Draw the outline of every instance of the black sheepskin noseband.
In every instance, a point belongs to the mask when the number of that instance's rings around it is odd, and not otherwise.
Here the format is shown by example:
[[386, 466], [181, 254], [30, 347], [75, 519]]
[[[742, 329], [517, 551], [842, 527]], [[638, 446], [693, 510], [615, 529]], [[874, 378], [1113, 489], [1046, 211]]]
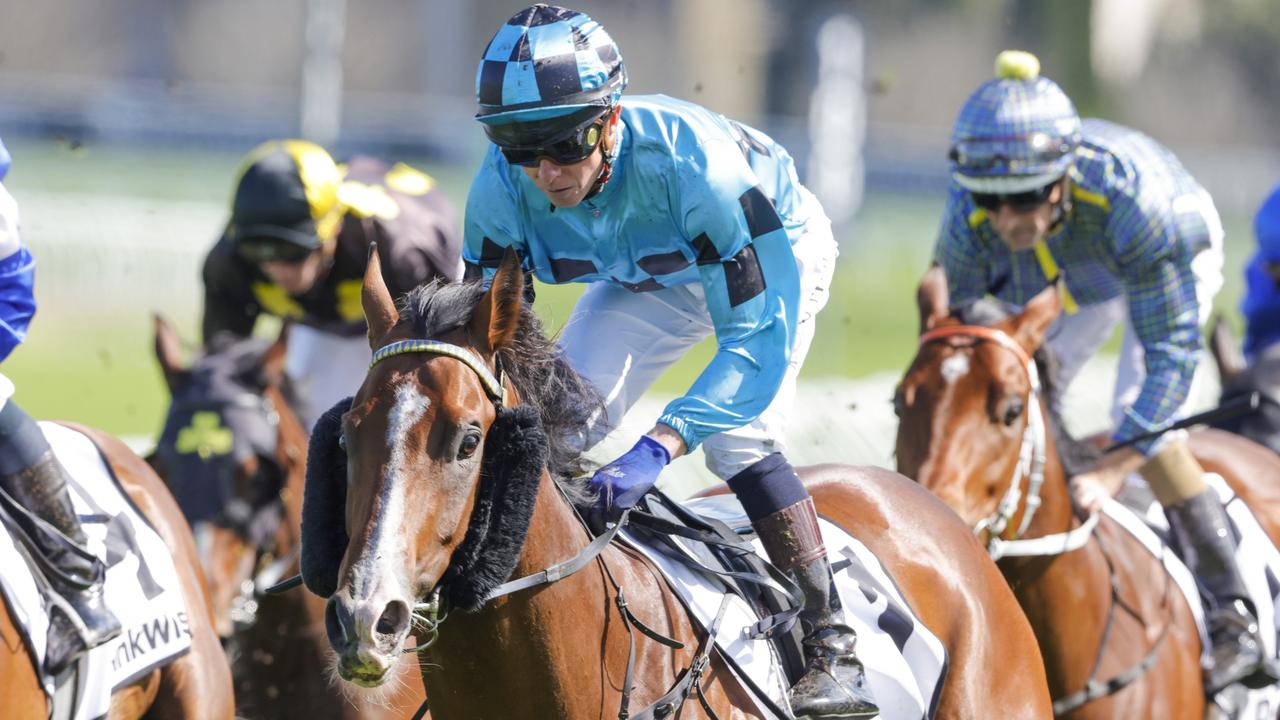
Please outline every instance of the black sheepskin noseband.
[[342, 415], [351, 407], [352, 398], [348, 397], [335, 405], [321, 416], [312, 430], [307, 458], [301, 527], [301, 572], [305, 586], [316, 595], [327, 598], [336, 592], [339, 568], [349, 542], [345, 526], [345, 501], [347, 489], [347, 455], [340, 443]]
[[464, 540], [453, 554], [450, 565], [440, 582], [451, 605], [470, 612], [479, 609], [493, 590], [510, 577], [524, 545], [535, 504], [540, 478], [548, 461], [549, 445], [536, 409], [530, 406], [518, 406], [510, 408], [499, 407], [497, 416], [486, 437], [480, 483], [475, 504]]
[[[540, 478], [548, 460], [549, 447], [537, 410], [529, 405], [510, 408], [500, 407], [486, 436], [479, 488], [465, 537], [452, 556], [450, 565], [440, 582], [452, 606], [471, 611], [482, 606], [491, 591], [511, 576], [523, 547], [534, 508]], [[329, 597], [337, 590], [338, 572], [349, 542], [345, 526], [345, 509], [347, 466], [345, 450], [340, 446], [341, 416], [349, 409], [352, 399], [347, 397], [321, 416], [311, 434], [307, 464], [302, 516], [301, 573], [307, 589], [322, 597]]]

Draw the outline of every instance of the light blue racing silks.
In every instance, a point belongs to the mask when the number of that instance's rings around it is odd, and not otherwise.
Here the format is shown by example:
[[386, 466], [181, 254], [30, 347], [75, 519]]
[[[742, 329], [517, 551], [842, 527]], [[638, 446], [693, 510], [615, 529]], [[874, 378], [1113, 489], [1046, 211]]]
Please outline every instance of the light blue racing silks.
[[771, 403], [786, 372], [794, 339], [799, 301], [799, 274], [792, 246], [806, 225], [808, 211], [790, 155], [766, 135], [694, 104], [659, 95], [623, 98], [621, 105], [621, 133], [610, 179], [597, 195], [572, 208], [555, 209], [519, 167], [511, 167], [492, 145], [470, 189], [465, 222], [464, 259], [492, 276], [507, 246], [518, 249], [525, 267], [545, 283], [609, 282], [639, 293], [698, 283], [703, 287], [718, 343], [718, 352], [684, 396], [671, 401], [658, 421], [676, 429], [692, 451], [708, 436], [750, 423]]
[[[1199, 309], [1191, 263], [1197, 253], [1211, 246], [1210, 224], [1201, 209], [1201, 188], [1168, 149], [1138, 131], [1092, 118], [1083, 122], [1083, 136], [1070, 173], [1071, 199], [1068, 214], [1045, 240], [1072, 296], [1082, 305], [1097, 303], [1125, 294], [1133, 327], [1145, 353], [1146, 376], [1140, 394], [1113, 435], [1119, 441], [1165, 426], [1187, 398], [1201, 345]], [[953, 181], [934, 255], [946, 274], [953, 304], [988, 294], [1021, 306], [1049, 282], [1033, 251], [1013, 252], [999, 239], [985, 212], [974, 204], [970, 194]], [[1154, 448], [1157, 438], [1134, 444], [1145, 453]]]

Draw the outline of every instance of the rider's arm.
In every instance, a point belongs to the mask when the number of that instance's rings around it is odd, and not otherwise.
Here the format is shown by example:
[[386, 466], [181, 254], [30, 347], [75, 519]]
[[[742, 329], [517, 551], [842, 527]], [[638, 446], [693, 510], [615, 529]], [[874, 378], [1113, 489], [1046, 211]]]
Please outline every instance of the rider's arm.
[[685, 231], [691, 243], [717, 339], [718, 351], [685, 394], [669, 403], [657, 421], [677, 431], [690, 452], [709, 436], [750, 423], [766, 409], [777, 393], [790, 362], [800, 300], [799, 273], [791, 243], [770, 200], [765, 195], [737, 145], [727, 141], [711, 141], [702, 147], [708, 158], [698, 172], [676, 172], [677, 183], [672, 189], [671, 204], [681, 212]]
[[233, 245], [228, 237], [223, 236], [206, 257], [202, 271], [204, 290], [204, 304], [202, 320], [202, 339], [207, 344], [219, 333], [228, 333], [236, 337], [247, 337], [251, 335], [257, 318], [261, 311], [252, 291], [251, 278], [252, 268], [235, 254]]
[[530, 270], [530, 262], [518, 215], [520, 202], [515, 190], [506, 175], [506, 164], [500, 160], [500, 152], [492, 146], [474, 180], [468, 194], [464, 224], [462, 255], [468, 278], [484, 277], [489, 279], [496, 272], [506, 248], [513, 247], [521, 254], [526, 272]]
[[0, 362], [4, 359], [25, 339], [27, 329], [36, 309], [33, 288], [35, 263], [31, 255], [21, 240], [19, 230], [18, 207], [10, 194], [0, 184]]
[[974, 208], [968, 200], [968, 193], [960, 186], [953, 182], [945, 205], [938, 237], [934, 250], [934, 262], [943, 268], [946, 276], [951, 304], [983, 298], [989, 291], [987, 277], [991, 260], [988, 252], [979, 240], [978, 230], [987, 220], [984, 211]]
[[[1188, 396], [1201, 342], [1196, 281], [1191, 265], [1195, 250], [1167, 203], [1144, 197], [1140, 192], [1135, 195], [1114, 196], [1107, 231], [1113, 243], [1126, 292], [1132, 326], [1144, 350], [1145, 377], [1138, 397], [1125, 411], [1123, 420], [1114, 433], [1114, 439], [1121, 440], [1163, 427], [1171, 421]], [[1146, 456], [1159, 447], [1159, 437], [1133, 445]]]

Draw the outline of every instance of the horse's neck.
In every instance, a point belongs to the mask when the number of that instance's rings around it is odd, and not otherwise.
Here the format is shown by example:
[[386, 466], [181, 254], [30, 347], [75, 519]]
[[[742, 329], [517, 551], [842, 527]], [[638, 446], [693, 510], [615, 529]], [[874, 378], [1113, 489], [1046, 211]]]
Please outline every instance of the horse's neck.
[[[430, 652], [423, 667], [433, 711], [443, 717], [509, 717], [512, 702], [557, 717], [577, 716], [580, 710], [571, 707], [613, 680], [602, 678], [602, 650], [607, 635], [618, 626], [609, 616], [613, 599], [597, 563], [590, 563], [579, 572], [542, 588], [522, 591], [493, 601], [476, 613], [455, 612], [444, 626], [438, 643]], [[543, 474], [525, 546], [511, 578], [524, 577], [575, 557], [590, 543], [586, 532], [552, 480]], [[605, 551], [611, 568], [627, 561], [610, 548]]]
[[[1080, 601], [1081, 595], [1105, 601], [1109, 594], [1110, 578], [1106, 564], [1092, 546], [1096, 541], [1091, 538], [1086, 546], [1074, 551], [1052, 556], [1003, 558], [999, 564], [1032, 626], [1042, 651], [1051, 682], [1073, 684], [1081, 656], [1090, 661], [1105, 620], [1105, 613], [1094, 613]], [[1041, 504], [1023, 538], [1030, 539], [1066, 532], [1079, 526], [1080, 522], [1074, 515], [1066, 476], [1052, 434], [1048, 432], [1044, 483], [1041, 488]], [[1072, 627], [1070, 632], [1062, 632], [1064, 626]]]

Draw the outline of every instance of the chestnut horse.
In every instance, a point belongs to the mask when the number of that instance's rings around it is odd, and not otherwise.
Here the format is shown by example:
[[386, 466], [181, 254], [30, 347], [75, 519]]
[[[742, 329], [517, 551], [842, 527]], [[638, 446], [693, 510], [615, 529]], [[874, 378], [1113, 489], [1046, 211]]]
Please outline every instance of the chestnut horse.
[[[340, 677], [363, 687], [378, 687], [412, 635], [423, 657], [422, 674], [435, 718], [581, 720], [624, 716], [624, 701], [636, 717], [762, 717], [745, 689], [717, 653], [694, 656], [703, 634], [651, 564], [620, 545], [594, 542], [569, 498], [584, 499], [583, 486], [560, 475], [575, 455], [569, 434], [582, 428], [594, 406], [584, 400], [585, 382], [570, 370], [523, 298], [523, 279], [515, 253], [508, 252], [487, 291], [481, 283], [425, 285], [409, 294], [401, 316], [382, 281], [375, 249], [361, 295], [375, 353], [369, 374], [340, 422], [346, 468], [334, 467], [323, 485], [307, 483], [303, 575], [310, 589], [329, 597], [328, 627]], [[846, 528], [878, 556], [916, 613], [946, 647], [948, 660], [935, 718], [1048, 717], [1049, 701], [1035, 640], [994, 565], [955, 515], [909, 480], [883, 469], [824, 466], [802, 471], [822, 515]], [[650, 714], [635, 709], [652, 703], [684, 678], [701, 700]], [[675, 648], [632, 632], [635, 620], [682, 645]], [[332, 411], [315, 429], [316, 441], [336, 413]]]
[[[214, 628], [209, 596], [189, 526], [159, 477], [144, 461], [118, 439], [91, 428], [64, 423], [87, 436], [97, 445], [128, 497], [172, 552], [191, 631], [191, 647], [188, 653], [116, 690], [112, 697], [109, 717], [113, 720], [141, 718], [193, 718], [228, 719], [234, 716], [233, 688], [227, 662]], [[4, 641], [0, 653], [0, 707], [5, 718], [49, 718], [50, 709], [35, 666], [6, 603], [0, 601], [0, 635]]]
[[[896, 393], [895, 404], [900, 420], [896, 448], [898, 469], [944, 499], [988, 546], [1031, 622], [1043, 653], [1057, 713], [1069, 718], [1204, 718], [1205, 706], [1200, 666], [1201, 642], [1190, 607], [1157, 558], [1106, 514], [1084, 520], [1073, 511], [1067, 471], [1079, 471], [1096, 452], [1068, 437], [1057, 416], [1052, 374], [1046, 370], [1047, 355], [1036, 351], [1060, 310], [1059, 292], [1053, 285], [1028, 302], [1021, 314], [1012, 315], [993, 301], [979, 301], [951, 313], [945, 280], [936, 269], [927, 274], [919, 294], [922, 334], [920, 346]], [[1280, 463], [1275, 455], [1250, 441], [1218, 431], [1192, 431], [1189, 446], [1206, 470], [1220, 474], [1256, 513], [1272, 540], [1280, 539], [1280, 484]]]
[[164, 428], [152, 461], [169, 484], [193, 527], [210, 585], [217, 630], [231, 659], [239, 715], [250, 718], [363, 719], [406, 717], [422, 704], [423, 694], [415, 681], [399, 693], [378, 703], [346, 698], [325, 676], [329, 652], [324, 630], [324, 601], [306, 593], [265, 594], [264, 590], [282, 577], [298, 572], [300, 514], [308, 437], [287, 399], [283, 370], [288, 329], [273, 342], [251, 339], [217, 343], [216, 350], [186, 364], [180, 341], [168, 321], [155, 316], [155, 352], [172, 397]]

